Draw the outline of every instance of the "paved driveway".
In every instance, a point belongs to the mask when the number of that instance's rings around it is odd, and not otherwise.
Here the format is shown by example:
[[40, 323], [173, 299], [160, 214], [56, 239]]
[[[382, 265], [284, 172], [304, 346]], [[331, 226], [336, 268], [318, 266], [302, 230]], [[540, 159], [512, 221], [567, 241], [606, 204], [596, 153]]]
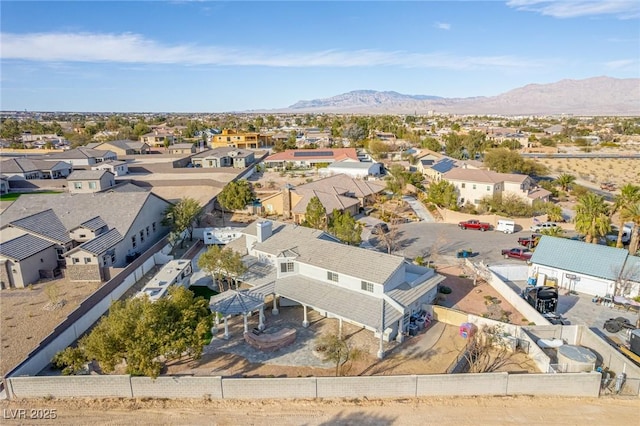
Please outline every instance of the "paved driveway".
[[[394, 253], [410, 258], [421, 256], [425, 257], [434, 254], [442, 256], [455, 256], [458, 251], [471, 249], [475, 254], [473, 261], [481, 260], [488, 264], [503, 263], [510, 263], [521, 264], [522, 260], [504, 259], [500, 253], [501, 249], [517, 247], [517, 239], [528, 234], [523, 231], [515, 234], [506, 234], [494, 231], [483, 232], [475, 230], [462, 230], [455, 224], [432, 223], [426, 222], [413, 222], [398, 225], [398, 237], [400, 248]], [[376, 238], [369, 233], [370, 241], [373, 246], [377, 245]]]

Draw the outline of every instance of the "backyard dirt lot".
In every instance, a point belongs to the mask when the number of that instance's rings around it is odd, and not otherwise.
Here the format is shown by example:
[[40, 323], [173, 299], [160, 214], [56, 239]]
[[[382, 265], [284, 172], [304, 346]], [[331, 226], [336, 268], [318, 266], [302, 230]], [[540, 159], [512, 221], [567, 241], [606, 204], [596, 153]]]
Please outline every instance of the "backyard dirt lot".
[[535, 160], [548, 167], [550, 173], [557, 174], [562, 174], [564, 173], [573, 175], [581, 181], [598, 187], [605, 182], [612, 182], [619, 188], [627, 183], [634, 183], [640, 182], [640, 159], [610, 158], [564, 158], [560, 159], [550, 158], [540, 158]]
[[[69, 282], [66, 278], [41, 282], [24, 289], [4, 290], [0, 292], [0, 324], [1, 338], [0, 361], [0, 374], [4, 375], [21, 361], [61, 322], [87, 297], [98, 289], [101, 283], [91, 282]], [[48, 311], [47, 307], [53, 299], [64, 301], [64, 306]]]
[[[378, 400], [360, 399], [293, 400], [284, 401], [276, 400], [241, 401], [103, 399], [0, 401], [0, 406], [5, 414], [3, 424], [7, 425], [31, 423], [44, 424], [83, 424], [104, 425], [125, 424], [148, 425], [270, 425], [361, 425], [381, 426], [396, 425], [428, 425], [435, 424], [443, 426], [476, 425], [583, 425], [587, 424], [604, 426], [615, 425], [636, 425], [638, 420], [638, 398], [573, 398], [520, 396], [514, 397], [407, 398]], [[11, 419], [11, 413], [23, 408], [27, 414], [33, 409], [55, 410], [56, 420], [45, 420]]]

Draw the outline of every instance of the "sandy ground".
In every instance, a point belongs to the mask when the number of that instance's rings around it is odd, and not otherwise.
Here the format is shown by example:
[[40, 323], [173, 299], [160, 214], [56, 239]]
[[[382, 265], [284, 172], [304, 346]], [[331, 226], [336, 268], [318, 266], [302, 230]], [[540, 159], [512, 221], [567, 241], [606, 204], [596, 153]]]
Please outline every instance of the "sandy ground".
[[[1, 337], [0, 360], [0, 374], [3, 375], [25, 358], [55, 327], [87, 297], [99, 288], [102, 283], [88, 282], [70, 282], [64, 278], [58, 280], [33, 284], [31, 288], [22, 289], [4, 290], [0, 292], [0, 327]], [[66, 303], [63, 307], [53, 310], [44, 309], [51, 299], [46, 288], [50, 283], [55, 283], [58, 290], [58, 298]]]
[[[367, 425], [377, 426], [394, 425], [527, 425], [636, 425], [638, 421], [638, 400], [614, 398], [570, 398], [522, 396], [518, 397], [412, 398], [376, 400], [362, 399], [295, 400], [287, 401], [268, 400], [252, 401], [158, 400], [111, 399], [105, 400], [88, 399], [62, 400], [0, 401], [3, 417], [2, 424], [83, 424], [104, 425], [125, 424], [148, 425], [261, 425], [269, 424], [286, 425]], [[56, 420], [29, 420], [31, 409], [36, 413], [55, 412]], [[16, 419], [16, 410], [25, 410], [26, 419]]]
[[609, 182], [615, 183], [618, 188], [627, 183], [634, 183], [640, 182], [640, 160], [636, 159], [602, 159], [598, 158], [572, 159], [567, 158], [563, 159], [539, 158], [536, 161], [548, 167], [550, 172], [554, 174], [561, 174], [565, 173], [573, 175], [580, 180], [590, 184], [598, 186], [602, 183]]

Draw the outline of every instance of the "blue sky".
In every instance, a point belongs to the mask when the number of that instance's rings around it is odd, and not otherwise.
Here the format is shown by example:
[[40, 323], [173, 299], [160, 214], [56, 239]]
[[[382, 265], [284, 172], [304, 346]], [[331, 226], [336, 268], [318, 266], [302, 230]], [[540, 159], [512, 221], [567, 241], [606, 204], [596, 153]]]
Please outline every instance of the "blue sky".
[[76, 111], [222, 112], [285, 107], [301, 100], [329, 97], [353, 90], [368, 89], [447, 97], [493, 96], [530, 83], [550, 83], [565, 79], [580, 79], [605, 75], [618, 78], [640, 78], [640, 0], [575, 1], [514, 0], [506, 1], [315, 2], [301, 1], [279, 2], [261, 1], [208, 2], [204, 1], [72, 2], [2, 1], [0, 50], [1, 83], [1, 110]]

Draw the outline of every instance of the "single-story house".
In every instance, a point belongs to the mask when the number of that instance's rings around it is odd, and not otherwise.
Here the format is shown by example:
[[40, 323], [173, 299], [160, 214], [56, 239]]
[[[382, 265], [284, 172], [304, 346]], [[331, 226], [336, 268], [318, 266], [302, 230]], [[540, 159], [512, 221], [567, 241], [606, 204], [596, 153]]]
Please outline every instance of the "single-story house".
[[125, 175], [129, 173], [128, 166], [127, 162], [118, 160], [116, 161], [110, 160], [100, 163], [97, 165], [91, 167], [91, 170], [105, 170], [113, 173], [116, 177]]
[[332, 163], [327, 167], [319, 170], [321, 176], [329, 176], [339, 174], [344, 174], [354, 178], [365, 178], [369, 176], [380, 176], [383, 172], [383, 166], [381, 163], [371, 162], [337, 161]]
[[341, 161], [348, 161], [359, 162], [358, 155], [355, 148], [323, 148], [321, 149], [304, 149], [288, 150], [268, 156], [264, 161], [267, 167], [284, 168], [288, 166], [309, 168], [319, 166], [329, 165], [334, 162]]
[[112, 151], [119, 156], [143, 154], [149, 154], [150, 148], [148, 144], [140, 141], [122, 140], [118, 140], [114, 141], [110, 141], [98, 143], [90, 143], [85, 146], [89, 148]]
[[607, 295], [624, 295], [632, 298], [640, 295], [640, 257], [633, 256], [625, 249], [548, 236], [542, 236], [530, 261], [529, 277], [537, 277], [539, 286], [552, 281], [561, 288], [600, 297]]
[[48, 240], [26, 233], [18, 237], [5, 242], [0, 243], [0, 289], [19, 288], [23, 288], [31, 284], [36, 282], [42, 278], [41, 273], [44, 272], [44, 276], [48, 276], [52, 275], [53, 271], [58, 268], [58, 258], [54, 243]]
[[197, 154], [191, 157], [194, 165], [206, 168], [228, 167], [239, 168], [246, 168], [255, 162], [255, 155], [253, 151], [230, 147], [221, 147], [205, 151]]
[[101, 150], [83, 147], [77, 148], [47, 155], [42, 157], [42, 160], [51, 161], [64, 161], [71, 164], [75, 167], [82, 166], [92, 166], [99, 163], [112, 160], [117, 160], [117, 156], [114, 152], [107, 150]]
[[73, 167], [70, 163], [62, 161], [44, 161], [40, 159], [16, 158], [5, 160], [0, 163], [0, 171], [6, 176], [8, 180], [20, 180], [43, 179], [55, 179], [67, 177], [72, 171]]
[[195, 153], [196, 151], [196, 147], [197, 146], [192, 143], [180, 143], [169, 146], [168, 151], [171, 154], [188, 154]]

